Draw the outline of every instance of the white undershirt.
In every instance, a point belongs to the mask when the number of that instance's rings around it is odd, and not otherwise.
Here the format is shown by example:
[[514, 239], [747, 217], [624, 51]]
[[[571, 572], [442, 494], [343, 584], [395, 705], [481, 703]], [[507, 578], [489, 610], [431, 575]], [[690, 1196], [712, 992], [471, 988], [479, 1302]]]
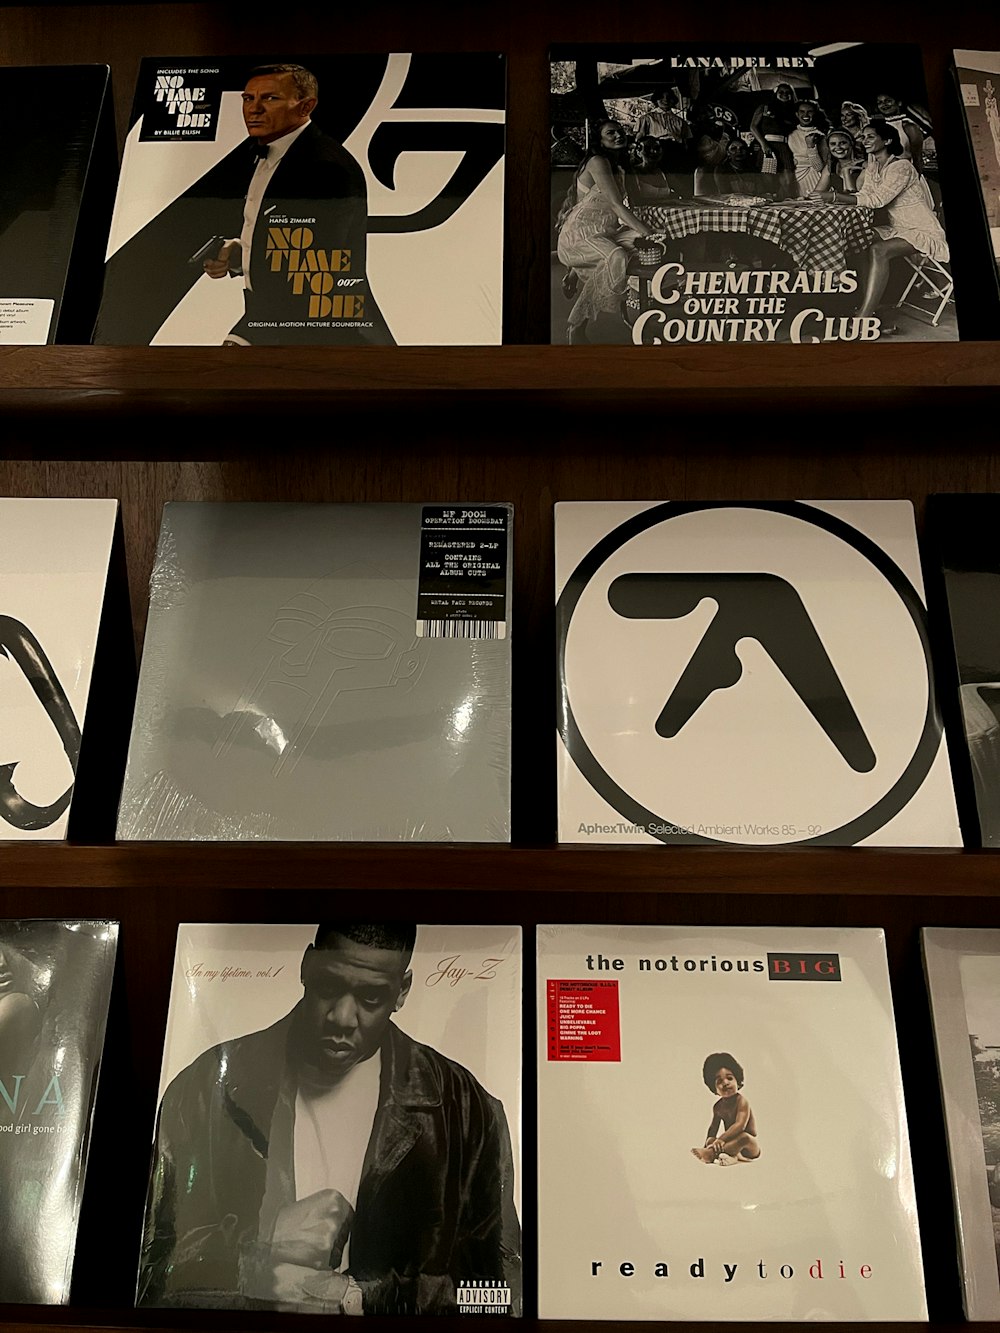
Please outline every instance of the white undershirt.
[[244, 224], [239, 238], [241, 249], [241, 264], [246, 290], [252, 290], [250, 266], [252, 239], [262, 200], [274, 172], [288, 149], [311, 122], [307, 120], [303, 125], [267, 145], [267, 155], [258, 159], [246, 196], [244, 212]]
[[378, 1105], [381, 1062], [380, 1053], [351, 1068], [334, 1086], [321, 1088], [301, 1084], [296, 1092], [294, 1126], [294, 1170], [295, 1194], [297, 1201], [326, 1187], [337, 1189], [356, 1210], [361, 1173]]

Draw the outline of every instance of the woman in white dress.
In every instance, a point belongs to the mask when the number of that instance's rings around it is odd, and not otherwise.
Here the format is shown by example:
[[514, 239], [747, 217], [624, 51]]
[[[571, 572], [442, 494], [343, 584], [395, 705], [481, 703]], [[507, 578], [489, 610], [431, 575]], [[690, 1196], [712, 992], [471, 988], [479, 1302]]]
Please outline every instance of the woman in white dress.
[[649, 228], [624, 204], [624, 162], [627, 137], [620, 123], [608, 119], [597, 126], [597, 145], [591, 149], [579, 167], [558, 220], [557, 258], [579, 278], [576, 298], [567, 319], [567, 341], [571, 344], [588, 343], [587, 324], [602, 313], [618, 313], [626, 288], [626, 269], [630, 254], [622, 243], [652, 234]]
[[804, 98], [795, 104], [796, 128], [788, 135], [788, 146], [794, 157], [794, 168], [799, 197], [804, 197], [816, 189], [829, 157], [825, 133], [828, 127], [826, 116], [815, 102]]
[[832, 189], [814, 192], [814, 196], [826, 202], [886, 209], [889, 222], [874, 227], [878, 237], [870, 249], [870, 265], [861, 305], [856, 313], [863, 316], [874, 315], [887, 285], [891, 261], [899, 257], [923, 254], [945, 264], [950, 257], [944, 229], [926, 201], [926, 193], [912, 161], [906, 158], [898, 132], [883, 120], [872, 118], [858, 137], [868, 157], [856, 194]]

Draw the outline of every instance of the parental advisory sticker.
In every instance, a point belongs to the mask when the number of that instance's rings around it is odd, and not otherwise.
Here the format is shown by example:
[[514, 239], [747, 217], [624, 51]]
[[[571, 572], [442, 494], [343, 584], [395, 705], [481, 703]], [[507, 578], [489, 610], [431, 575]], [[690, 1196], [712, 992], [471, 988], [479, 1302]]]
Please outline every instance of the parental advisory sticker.
[[508, 535], [512, 509], [505, 505], [459, 505], [422, 507], [416, 631], [419, 637], [498, 639], [507, 638], [507, 579]]
[[458, 1283], [456, 1290], [457, 1305], [460, 1314], [487, 1314], [506, 1315], [510, 1314], [511, 1294], [508, 1282], [501, 1280], [463, 1280]]

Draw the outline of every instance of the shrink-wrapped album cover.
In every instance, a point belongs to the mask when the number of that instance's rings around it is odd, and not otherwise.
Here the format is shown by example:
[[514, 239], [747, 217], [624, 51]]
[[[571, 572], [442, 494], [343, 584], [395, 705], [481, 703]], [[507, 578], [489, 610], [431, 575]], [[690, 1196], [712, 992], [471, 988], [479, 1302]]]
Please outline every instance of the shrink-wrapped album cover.
[[4, 1063], [0, 1077], [0, 1302], [58, 1304], [68, 1301], [90, 1136], [116, 954], [118, 922], [102, 920], [0, 920], [0, 1027]]
[[66, 837], [101, 623], [119, 503], [112, 499], [42, 499], [0, 498], [0, 569], [4, 599], [0, 625], [0, 719], [4, 743], [0, 765], [0, 839], [54, 840]]
[[942, 573], [957, 674], [961, 723], [967, 750], [981, 844], [986, 847], [1000, 847], [1000, 540], [1000, 496], [993, 494], [932, 495], [927, 502], [926, 531], [929, 551]]
[[0, 66], [0, 95], [7, 104], [31, 109], [5, 138], [0, 196], [0, 345], [89, 342], [95, 316], [117, 164], [109, 66], [97, 64], [35, 67]]
[[558, 838], [561, 842], [781, 844], [919, 846], [962, 845], [947, 747], [936, 697], [912, 504], [907, 501], [840, 501], [806, 502], [564, 502], [556, 505]]
[[978, 182], [983, 213], [994, 264], [994, 271], [1000, 283], [1000, 110], [997, 105], [1000, 88], [1000, 52], [979, 51], [956, 49], [953, 54], [955, 76], [958, 84], [968, 141]]
[[500, 343], [502, 335], [503, 172], [505, 132], [505, 57], [496, 53], [339, 55], [145, 58], [141, 63], [108, 246], [104, 296], [94, 341], [103, 344], [335, 346]]
[[928, 110], [920, 49], [907, 43], [660, 43], [557, 45], [550, 50], [551, 94], [552, 342], [666, 345], [703, 343], [812, 343], [958, 339], [949, 250], [944, 228], [936, 143]]
[[927, 1316], [908, 1137], [883, 931], [871, 929], [550, 925], [537, 928], [539, 1318], [546, 1319], [781, 1321], [925, 1320]]
[[203, 839], [507, 841], [510, 835], [510, 541], [513, 512], [510, 505], [206, 503], [167, 504], [150, 585], [150, 608], [118, 827], [119, 839]]
[[521, 927], [515, 926], [447, 926], [329, 921], [311, 925], [183, 925], [179, 926], [137, 1294], [138, 1305], [290, 1310], [327, 1314], [520, 1314]]
[[1000, 931], [983, 929], [923, 928], [921, 934], [925, 973], [931, 1006], [950, 1161], [965, 1313], [968, 1320], [1000, 1320], [1000, 1069]]

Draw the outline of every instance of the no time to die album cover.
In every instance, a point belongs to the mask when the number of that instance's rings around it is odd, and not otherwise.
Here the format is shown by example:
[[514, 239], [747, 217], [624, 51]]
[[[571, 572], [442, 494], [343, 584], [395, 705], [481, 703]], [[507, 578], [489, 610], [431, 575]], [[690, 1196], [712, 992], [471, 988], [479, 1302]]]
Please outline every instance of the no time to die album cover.
[[913, 45], [826, 41], [809, 44], [631, 43], [552, 47], [551, 65], [552, 342], [660, 345], [712, 342], [751, 343], [958, 339], [946, 236], [943, 225], [934, 128], [927, 111], [920, 49]]
[[106, 344], [215, 345], [491, 344], [501, 342], [505, 59], [496, 53], [293, 56], [272, 53], [261, 57], [147, 58], [141, 64], [108, 247], [104, 298], [94, 340]]

